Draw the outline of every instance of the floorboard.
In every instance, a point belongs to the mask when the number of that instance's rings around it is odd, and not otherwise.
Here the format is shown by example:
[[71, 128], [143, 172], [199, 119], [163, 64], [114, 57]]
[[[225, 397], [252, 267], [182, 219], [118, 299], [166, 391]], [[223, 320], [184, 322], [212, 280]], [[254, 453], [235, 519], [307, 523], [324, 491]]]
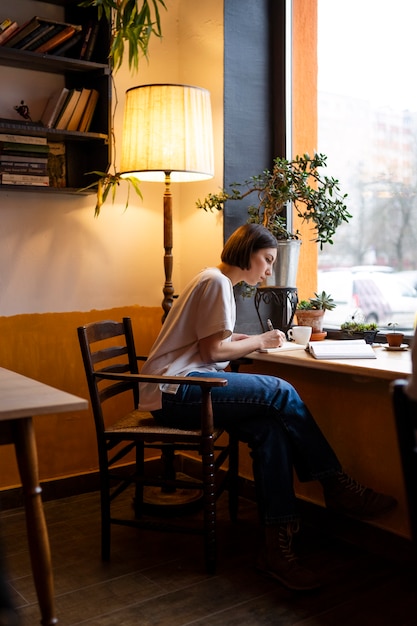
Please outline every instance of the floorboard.
[[[98, 493], [90, 493], [44, 503], [53, 559], [57, 612], [60, 626], [267, 626], [417, 626], [417, 582], [415, 560], [408, 555], [384, 553], [384, 546], [368, 548], [338, 536], [336, 523], [325, 525], [307, 519], [297, 540], [297, 550], [306, 566], [318, 571], [324, 586], [318, 593], [291, 593], [272, 580], [261, 575], [254, 567], [259, 542], [256, 507], [251, 501], [240, 499], [239, 522], [233, 524], [228, 520], [226, 495], [220, 498], [218, 516], [218, 572], [210, 577], [204, 570], [202, 538], [196, 535], [163, 533], [118, 526], [113, 527], [111, 562], [103, 563], [100, 558], [100, 511]], [[21, 508], [3, 512], [1, 525], [3, 546], [6, 557], [8, 583], [22, 626], [35, 626], [40, 620], [28, 554], [24, 513]], [[119, 505], [121, 513], [132, 515], [130, 494], [125, 495]], [[201, 514], [189, 516], [190, 525]]]

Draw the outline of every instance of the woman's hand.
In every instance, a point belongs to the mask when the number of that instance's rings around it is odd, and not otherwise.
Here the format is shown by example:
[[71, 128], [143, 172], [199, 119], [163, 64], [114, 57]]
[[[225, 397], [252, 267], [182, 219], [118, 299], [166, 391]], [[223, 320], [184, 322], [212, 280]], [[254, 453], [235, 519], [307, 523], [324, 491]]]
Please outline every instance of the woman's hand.
[[237, 333], [232, 335], [231, 340], [224, 340], [222, 332], [205, 338], [199, 341], [199, 349], [202, 360], [206, 363], [229, 361], [236, 359], [241, 358], [254, 351], [263, 349], [279, 347], [285, 342], [285, 334], [279, 330], [271, 330], [259, 335], [248, 335]]
[[261, 336], [262, 344], [259, 349], [263, 349], [279, 347], [283, 345], [286, 339], [285, 335], [282, 331], [275, 329], [263, 333]]

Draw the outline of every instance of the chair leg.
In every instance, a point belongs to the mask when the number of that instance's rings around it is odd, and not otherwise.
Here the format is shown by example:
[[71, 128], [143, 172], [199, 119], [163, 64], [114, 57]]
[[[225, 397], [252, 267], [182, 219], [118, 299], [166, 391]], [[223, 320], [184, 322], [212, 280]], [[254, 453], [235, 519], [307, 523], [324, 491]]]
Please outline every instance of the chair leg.
[[104, 470], [100, 470], [100, 487], [101, 509], [101, 556], [103, 561], [110, 561], [111, 530], [110, 515], [110, 501], [109, 482], [107, 472], [107, 466]]
[[144, 491], [143, 482], [145, 469], [144, 454], [144, 443], [139, 441], [136, 445], [136, 450], [135, 465], [136, 475], [137, 479], [135, 485], [135, 493], [133, 501], [133, 507], [136, 518], [140, 518], [143, 514], [144, 510]]
[[202, 453], [202, 460], [203, 490], [204, 541], [205, 563], [208, 574], [215, 574], [216, 568], [216, 495], [214, 466], [214, 454], [212, 450], [208, 453]]
[[239, 460], [239, 440], [233, 434], [229, 434], [229, 462], [228, 479], [229, 501], [229, 514], [232, 522], [236, 522], [238, 514], [238, 482]]

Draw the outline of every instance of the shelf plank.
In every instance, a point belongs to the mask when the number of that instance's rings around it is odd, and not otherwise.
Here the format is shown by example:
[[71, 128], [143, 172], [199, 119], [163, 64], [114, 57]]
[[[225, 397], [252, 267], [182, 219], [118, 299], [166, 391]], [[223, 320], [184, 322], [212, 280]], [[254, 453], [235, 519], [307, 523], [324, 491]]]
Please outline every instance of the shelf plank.
[[52, 73], [75, 72], [83, 73], [92, 72], [108, 75], [110, 74], [110, 69], [108, 65], [94, 62], [75, 59], [68, 57], [60, 57], [49, 54], [39, 54], [39, 53], [4, 47], [0, 47], [0, 64], [6, 66], [45, 72]]

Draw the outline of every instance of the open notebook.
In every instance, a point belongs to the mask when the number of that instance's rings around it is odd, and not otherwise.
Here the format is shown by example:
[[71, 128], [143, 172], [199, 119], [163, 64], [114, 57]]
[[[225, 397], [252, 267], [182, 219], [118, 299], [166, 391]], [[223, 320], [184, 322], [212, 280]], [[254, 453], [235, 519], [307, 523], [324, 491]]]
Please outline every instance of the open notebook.
[[361, 340], [333, 340], [313, 342], [310, 341], [308, 347], [309, 351], [314, 358], [319, 359], [375, 359], [376, 355], [371, 345], [360, 339]]

